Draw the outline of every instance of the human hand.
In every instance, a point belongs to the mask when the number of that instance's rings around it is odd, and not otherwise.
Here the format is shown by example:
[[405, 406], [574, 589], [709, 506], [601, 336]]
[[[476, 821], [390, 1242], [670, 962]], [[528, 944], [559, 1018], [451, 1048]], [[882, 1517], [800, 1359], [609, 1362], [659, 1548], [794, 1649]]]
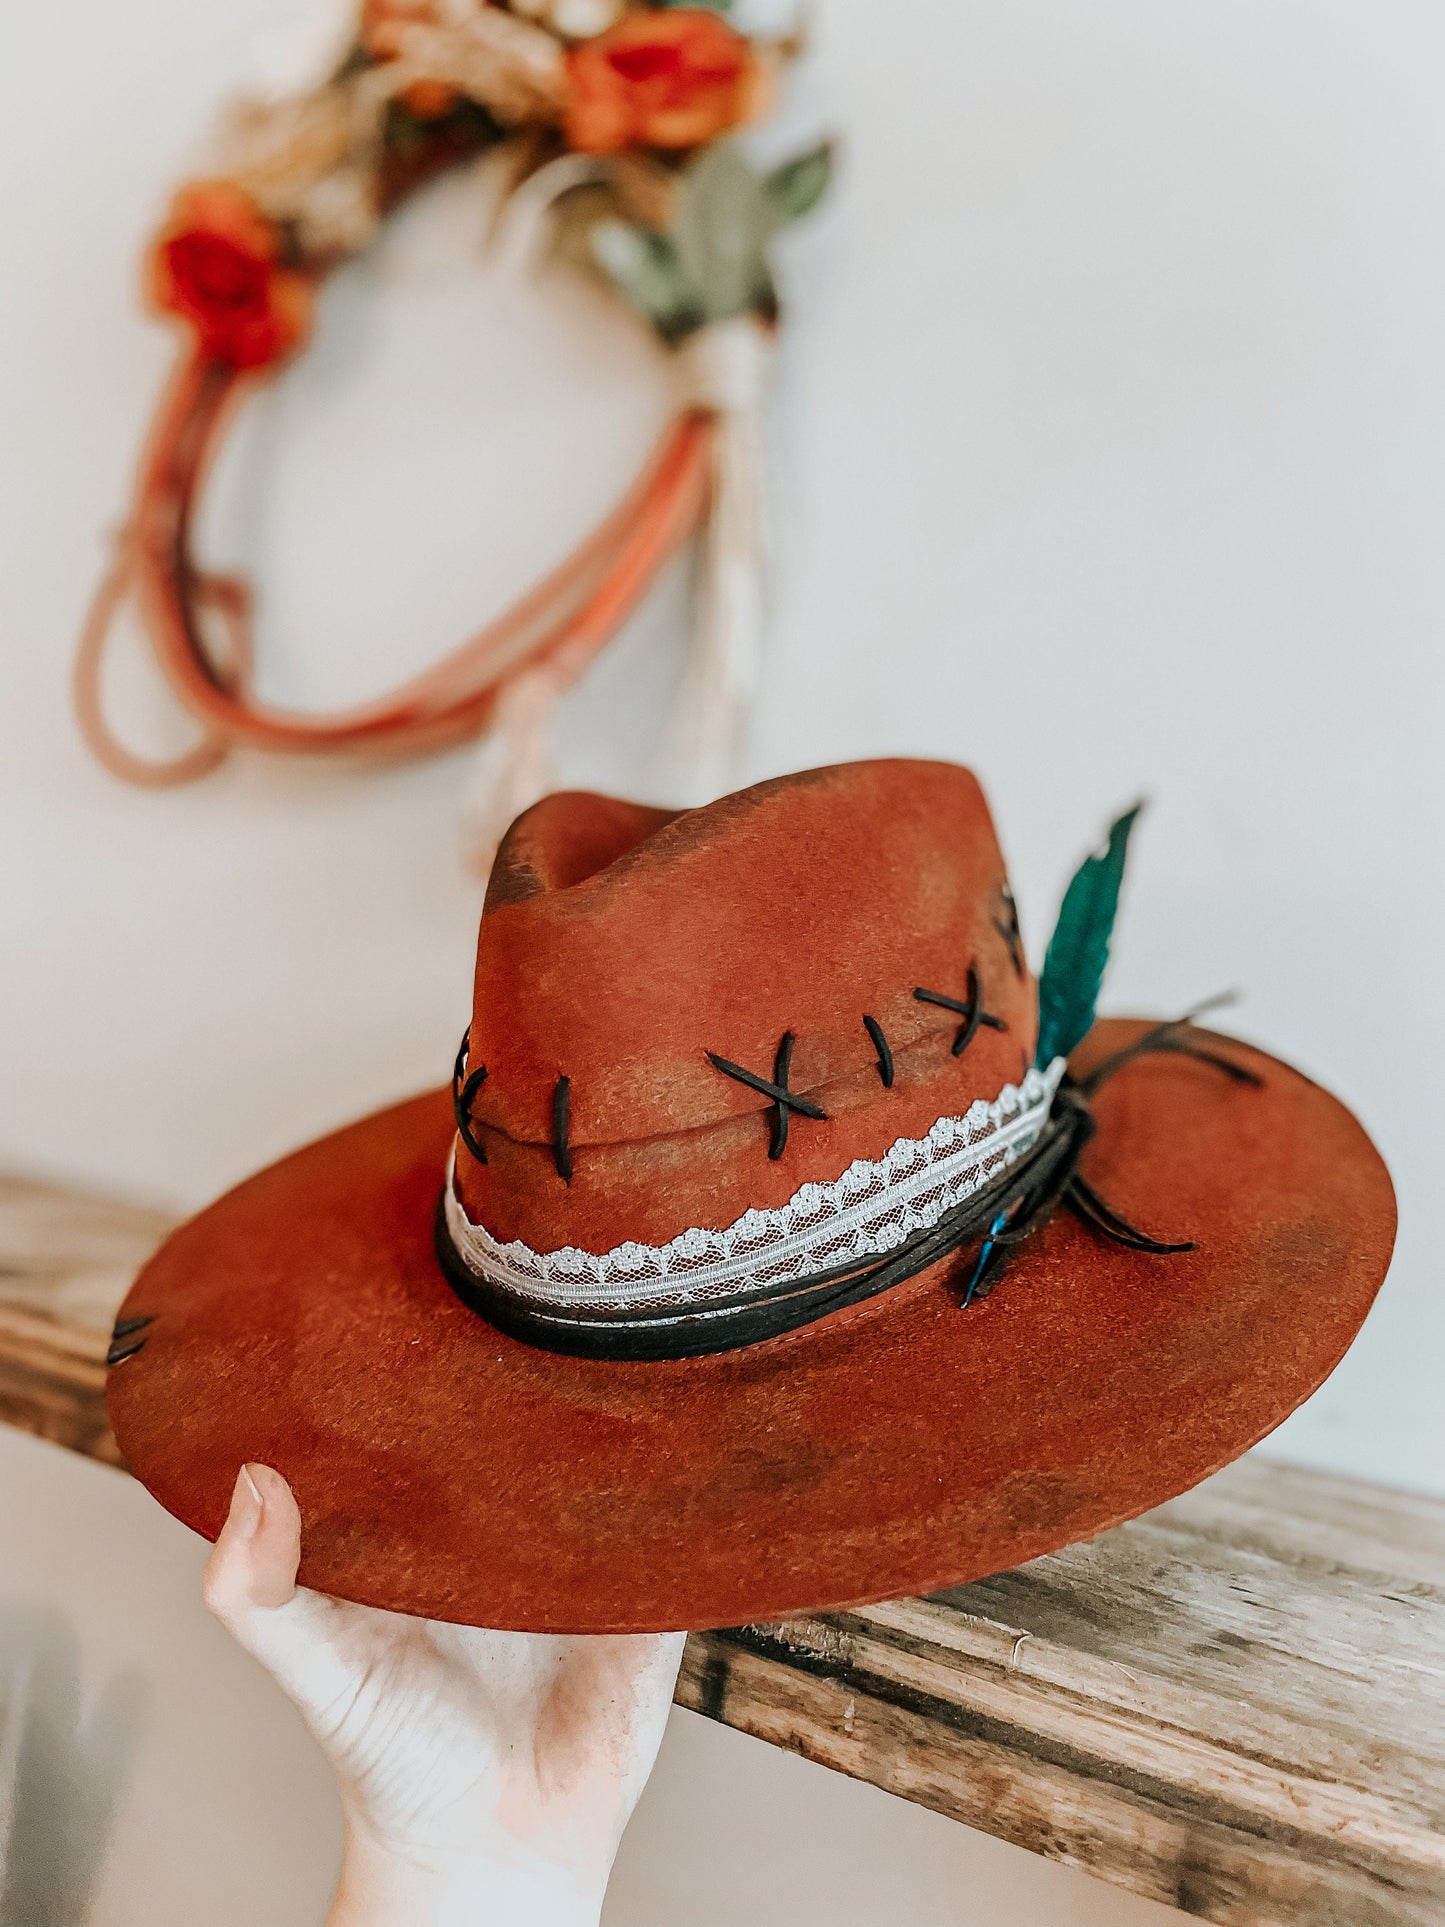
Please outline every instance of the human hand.
[[301, 1520], [290, 1488], [276, 1470], [249, 1464], [238, 1475], [229, 1515], [205, 1569], [205, 1603], [296, 1703], [337, 1775], [346, 1822], [346, 1860], [328, 1927], [578, 1927], [597, 1920], [615, 1851], [657, 1755], [685, 1635], [563, 1637], [491, 1631], [435, 1622], [343, 1602], [294, 1585], [300, 1556]]

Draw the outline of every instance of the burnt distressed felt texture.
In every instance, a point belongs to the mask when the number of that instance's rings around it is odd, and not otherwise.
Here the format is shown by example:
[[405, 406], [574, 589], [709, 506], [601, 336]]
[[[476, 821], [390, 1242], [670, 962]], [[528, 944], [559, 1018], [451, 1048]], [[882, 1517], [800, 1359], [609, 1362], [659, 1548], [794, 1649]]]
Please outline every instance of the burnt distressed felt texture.
[[[677, 1690], [679, 1704], [1024, 1846], [1230, 1927], [1438, 1927], [1445, 1898], [1445, 1681], [1436, 1662], [1445, 1634], [1445, 1503], [1248, 1456], [1150, 1515], [1010, 1572], [933, 1597], [689, 1638]], [[101, 1459], [116, 1457], [103, 1411], [100, 1364], [115, 1307], [137, 1265], [169, 1227], [116, 1201], [0, 1179], [0, 1375], [0, 1407], [9, 1421]]]
[[[627, 1240], [661, 1245], [692, 1225], [727, 1226], [749, 1209], [779, 1207], [805, 1182], [831, 1182], [856, 1158], [869, 1158], [1019, 1081], [1034, 1058], [1035, 984], [1014, 971], [1007, 936], [994, 925], [1008, 905], [1006, 871], [983, 794], [971, 773], [950, 765], [892, 759], [779, 778], [678, 816], [577, 794], [552, 796], [521, 816], [498, 851], [481, 926], [470, 1032], [470, 1063], [489, 1068], [472, 1104], [469, 1129], [487, 1160], [459, 1152], [456, 1183], [469, 1216], [501, 1239], [603, 1252]], [[915, 985], [965, 990], [971, 968], [998, 1028], [984, 1024], [957, 1058], [958, 1010], [917, 1002]], [[553, 1091], [568, 1075], [570, 1182], [558, 1184], [553, 1155]], [[786, 1067], [794, 1128], [782, 1130], [776, 1096], [739, 1080], [739, 1069], [775, 1084], [781, 1038], [794, 1036]], [[882, 1023], [893, 1055], [894, 1083], [884, 1090], [863, 1016]]]
[[[1198, 1238], [1198, 1249], [1161, 1259], [1103, 1242], [1061, 1213], [1023, 1247], [985, 1303], [960, 1311], [955, 1262], [803, 1331], [737, 1353], [650, 1364], [574, 1360], [507, 1339], [457, 1302], [435, 1263], [431, 1222], [452, 1124], [447, 1090], [387, 1110], [262, 1172], [174, 1235], [135, 1283], [124, 1311], [154, 1316], [145, 1351], [112, 1374], [107, 1399], [121, 1452], [158, 1499], [207, 1537], [220, 1530], [239, 1463], [272, 1463], [294, 1484], [305, 1523], [304, 1583], [398, 1610], [504, 1627], [580, 1631], [736, 1624], [958, 1584], [1090, 1536], [1182, 1491], [1265, 1435], [1325, 1378], [1356, 1333], [1386, 1267], [1395, 1217], [1388, 1177], [1360, 1128], [1336, 1101], [1290, 1070], [1236, 1044], [1230, 1047], [1267, 1080], [1257, 1091], [1184, 1058], [1141, 1058], [1102, 1091], [1085, 1170], [1134, 1224]], [[1089, 1047], [1118, 1043], [1122, 1027], [1101, 1024]]]
[[[532, 1630], [625, 1631], [738, 1624], [958, 1585], [1093, 1535], [1186, 1489], [1269, 1431], [1330, 1372], [1359, 1326], [1384, 1274], [1394, 1233], [1394, 1198], [1379, 1155], [1339, 1102], [1261, 1052], [1228, 1045], [1259, 1087], [1177, 1054], [1137, 1058], [1099, 1091], [1082, 1175], [1131, 1226], [1196, 1247], [1165, 1257], [1107, 1242], [1061, 1213], [1021, 1246], [986, 1302], [960, 1310], [972, 1257], [965, 1251], [866, 1302], [746, 1350], [650, 1363], [573, 1358], [511, 1340], [461, 1304], [438, 1269], [431, 1228], [455, 1122], [450, 1089], [381, 1111], [260, 1173], [173, 1235], [133, 1286], [122, 1316], [149, 1319], [144, 1350], [112, 1373], [107, 1400], [121, 1450], [161, 1503], [208, 1537], [220, 1530], [239, 1463], [274, 1464], [295, 1488], [305, 1521], [304, 1584], [429, 1617]], [[552, 798], [518, 820], [495, 867], [480, 939], [469, 1061], [489, 1068], [471, 1109], [486, 1165], [458, 1152], [459, 1185], [472, 1217], [540, 1249], [665, 1241], [690, 1224], [720, 1225], [884, 1150], [1021, 1076], [1034, 1050], [1034, 984], [1014, 969], [1003, 864], [977, 783], [947, 765], [880, 762], [786, 778], [679, 817], [595, 798]], [[709, 1049], [743, 1065], [773, 1064], [785, 1033], [797, 1041], [779, 1078], [814, 1107], [775, 1160], [777, 1097], [718, 1072]], [[966, 984], [1007, 1029], [980, 1024], [957, 1057], [958, 1012], [917, 1002], [914, 986]], [[1104, 1023], [1078, 1054], [1079, 1076], [1148, 1026]], [[558, 1182], [556, 1091], [565, 1076], [568, 1182]], [[865, 1014], [886, 1027], [895, 1076], [884, 1084]]]

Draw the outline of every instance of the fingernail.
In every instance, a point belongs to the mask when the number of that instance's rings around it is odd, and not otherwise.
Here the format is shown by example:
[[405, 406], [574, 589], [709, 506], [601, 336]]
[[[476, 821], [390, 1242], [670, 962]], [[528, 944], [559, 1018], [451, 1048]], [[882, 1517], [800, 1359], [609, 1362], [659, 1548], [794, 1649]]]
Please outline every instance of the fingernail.
[[249, 1465], [243, 1464], [238, 1475], [232, 1501], [232, 1518], [244, 1538], [250, 1539], [260, 1526], [264, 1509], [264, 1499]]

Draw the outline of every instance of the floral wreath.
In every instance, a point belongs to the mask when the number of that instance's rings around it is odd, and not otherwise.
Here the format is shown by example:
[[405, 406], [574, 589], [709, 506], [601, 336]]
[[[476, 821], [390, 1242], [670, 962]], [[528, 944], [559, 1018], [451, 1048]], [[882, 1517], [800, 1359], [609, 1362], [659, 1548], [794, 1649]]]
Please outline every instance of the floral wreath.
[[[312, 83], [231, 111], [214, 168], [181, 188], [147, 259], [149, 302], [184, 325], [187, 342], [151, 429], [126, 527], [82, 634], [76, 669], [77, 714], [89, 746], [112, 774], [147, 787], [183, 783], [211, 771], [234, 747], [396, 758], [487, 735], [477, 781], [483, 844], [547, 784], [549, 709], [617, 629], [670, 556], [702, 526], [705, 559], [689, 702], [692, 748], [726, 749], [755, 678], [762, 526], [758, 416], [778, 305], [768, 252], [775, 233], [819, 201], [831, 171], [827, 144], [761, 173], [727, 137], [764, 114], [796, 41], [747, 37], [712, 7], [634, 0], [363, 0], [358, 23], [353, 2]], [[506, 154], [510, 225], [548, 217], [552, 255], [601, 279], [645, 318], [674, 351], [682, 404], [634, 486], [570, 555], [513, 606], [441, 660], [387, 695], [339, 713], [306, 716], [262, 701], [254, 689], [247, 583], [200, 567], [191, 553], [196, 498], [237, 398], [306, 343], [319, 283], [367, 246], [387, 213], [438, 172], [497, 146]], [[116, 739], [103, 712], [99, 674], [106, 638], [125, 599], [133, 597], [168, 685], [202, 731], [194, 748], [167, 761], [139, 755]]]

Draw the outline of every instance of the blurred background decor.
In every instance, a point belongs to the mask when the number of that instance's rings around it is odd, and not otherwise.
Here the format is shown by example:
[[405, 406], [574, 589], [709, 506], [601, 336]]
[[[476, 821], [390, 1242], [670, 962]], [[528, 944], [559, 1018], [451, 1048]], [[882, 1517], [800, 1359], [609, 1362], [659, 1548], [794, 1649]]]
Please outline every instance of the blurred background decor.
[[[765, 535], [761, 417], [779, 305], [768, 251], [776, 231], [817, 204], [831, 171], [826, 144], [760, 172], [729, 137], [765, 112], [795, 39], [745, 36], [713, 8], [603, 0], [490, 4], [488, 0], [364, 0], [359, 18], [327, 16], [304, 48], [306, 71], [233, 104], [202, 173], [180, 189], [146, 259], [149, 305], [182, 323], [185, 345], [152, 425], [127, 521], [83, 628], [75, 675], [77, 716], [92, 751], [112, 774], [146, 788], [184, 783], [208, 773], [235, 747], [373, 758], [430, 752], [481, 734], [487, 742], [468, 784], [468, 842], [482, 876], [505, 824], [553, 784], [549, 714], [697, 524], [704, 524], [697, 651], [679, 732], [677, 774], [698, 801], [728, 777], [757, 673]], [[335, 269], [367, 248], [383, 218], [442, 171], [484, 157], [493, 163], [494, 211], [515, 253], [530, 255], [534, 229], [556, 209], [554, 252], [604, 281], [675, 350], [679, 410], [634, 487], [560, 566], [461, 647], [383, 696], [330, 715], [303, 715], [261, 695], [246, 578], [198, 566], [191, 548], [200, 487], [239, 400], [306, 344], [317, 290]], [[109, 726], [101, 679], [103, 649], [123, 603], [133, 596], [170, 689], [201, 733], [180, 755], [138, 755]]]

